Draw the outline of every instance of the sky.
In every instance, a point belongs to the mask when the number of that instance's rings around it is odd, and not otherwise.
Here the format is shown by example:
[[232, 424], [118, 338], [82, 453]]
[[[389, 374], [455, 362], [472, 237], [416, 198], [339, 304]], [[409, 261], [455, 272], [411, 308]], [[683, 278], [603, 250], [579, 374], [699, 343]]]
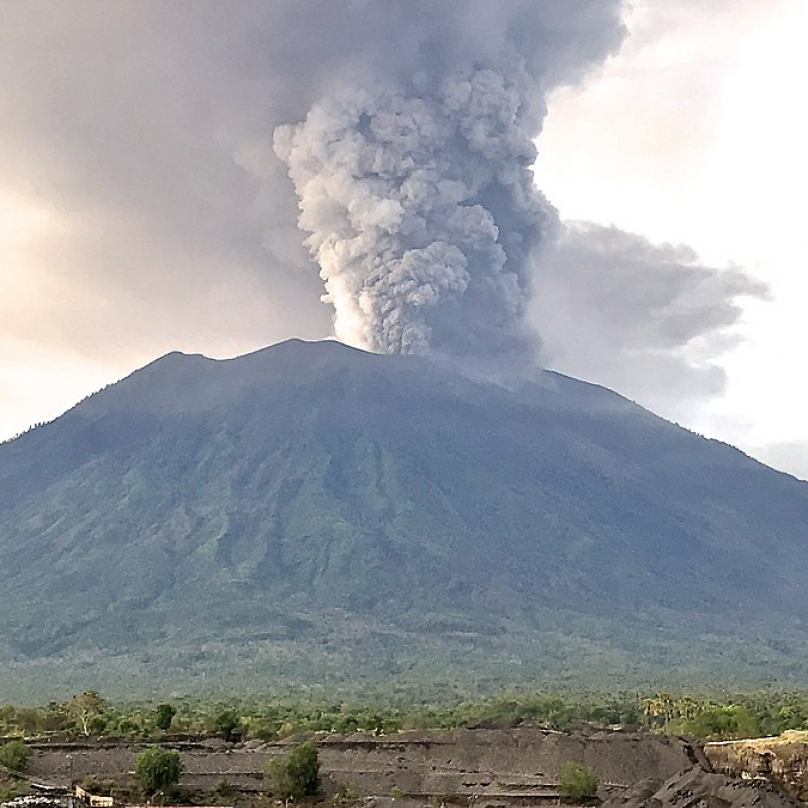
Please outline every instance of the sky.
[[[627, 20], [632, 33], [617, 56], [581, 86], [559, 91], [551, 101], [549, 118], [540, 142], [543, 188], [565, 217], [613, 224], [657, 241], [690, 245], [702, 259], [720, 266], [739, 266], [769, 287], [765, 299], [747, 298], [735, 330], [737, 341], [714, 357], [726, 371], [726, 388], [694, 405], [666, 399], [665, 389], [636, 396], [657, 411], [707, 435], [731, 442], [772, 465], [808, 480], [808, 391], [800, 359], [808, 338], [804, 309], [808, 294], [808, 275], [801, 241], [808, 171], [803, 145], [808, 141], [808, 116], [800, 99], [808, 97], [808, 55], [801, 44], [808, 33], [808, 5], [800, 0], [770, 0], [706, 3], [654, 1], [636, 3]], [[590, 378], [598, 375], [595, 368], [582, 368]]]
[[[0, 440], [56, 416], [90, 393], [173, 349], [225, 358], [294, 336], [316, 340], [334, 335], [333, 308], [320, 300], [324, 289], [296, 221], [308, 200], [293, 194], [294, 154], [272, 140], [277, 124], [295, 125], [288, 138], [311, 134], [301, 123], [324, 90], [350, 39], [335, 19], [311, 46], [314, 54], [253, 43], [249, 2], [241, 15], [226, 15], [223, 4], [185, 5], [155, 2], [6, 3], [0, 42], [0, 105], [5, 111], [0, 153]], [[536, 262], [525, 317], [541, 336], [543, 364], [614, 388], [660, 414], [704, 434], [724, 440], [783, 470], [808, 479], [808, 388], [801, 379], [800, 355], [808, 327], [802, 312], [808, 284], [802, 265], [801, 216], [808, 179], [802, 148], [808, 134], [800, 101], [806, 94], [808, 7], [803, 0], [638, 0], [622, 10], [627, 33], [621, 42], [606, 13], [618, 0], [591, 1], [606, 16], [574, 20], [585, 48], [569, 49], [562, 25], [542, 44], [549, 61], [529, 73], [547, 88], [539, 100], [546, 105], [533, 172], [537, 188], [558, 212], [557, 239]], [[393, 76], [398, 66], [378, 68], [380, 55], [363, 43], [365, 56], [344, 72], [357, 85], [370, 73]], [[269, 19], [294, 42], [294, 30], [308, 21]], [[362, 103], [384, 113], [378, 96]]]

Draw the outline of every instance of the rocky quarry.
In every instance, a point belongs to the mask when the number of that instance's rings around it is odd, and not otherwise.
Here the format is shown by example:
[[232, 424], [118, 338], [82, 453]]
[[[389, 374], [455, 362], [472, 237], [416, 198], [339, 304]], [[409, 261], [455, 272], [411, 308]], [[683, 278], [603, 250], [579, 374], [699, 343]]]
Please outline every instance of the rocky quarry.
[[808, 800], [808, 731], [786, 731], [781, 736], [706, 744], [705, 752], [714, 771], [734, 777], [756, 781], [764, 780], [772, 783], [801, 800]]
[[[689, 739], [631, 730], [558, 732], [547, 729], [521, 727], [510, 729], [469, 729], [441, 732], [407, 732], [381, 737], [363, 734], [317, 737], [324, 794], [351, 793], [367, 805], [385, 808], [444, 803], [479, 808], [557, 804], [559, 770], [570, 760], [594, 770], [600, 781], [599, 797], [606, 808], [797, 808], [806, 794], [805, 741], [796, 737], [704, 745]], [[224, 781], [243, 800], [250, 801], [262, 791], [264, 770], [268, 759], [286, 754], [301, 738], [291, 738], [273, 743], [255, 741], [233, 744], [218, 740], [164, 742], [181, 751], [184, 768], [181, 785], [203, 796]], [[33, 781], [65, 786], [92, 778], [112, 784], [122, 796], [133, 788], [135, 763], [145, 746], [126, 742], [87, 742], [77, 743], [35, 742], [28, 772]]]

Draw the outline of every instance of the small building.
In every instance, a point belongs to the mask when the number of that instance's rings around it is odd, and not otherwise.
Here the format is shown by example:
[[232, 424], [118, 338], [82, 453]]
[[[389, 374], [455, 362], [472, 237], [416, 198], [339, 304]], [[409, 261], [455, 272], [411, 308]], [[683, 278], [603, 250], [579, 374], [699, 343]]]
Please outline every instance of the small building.
[[75, 788], [75, 796], [86, 806], [90, 808], [113, 808], [114, 804], [113, 796], [104, 796], [92, 794], [81, 787], [77, 785]]

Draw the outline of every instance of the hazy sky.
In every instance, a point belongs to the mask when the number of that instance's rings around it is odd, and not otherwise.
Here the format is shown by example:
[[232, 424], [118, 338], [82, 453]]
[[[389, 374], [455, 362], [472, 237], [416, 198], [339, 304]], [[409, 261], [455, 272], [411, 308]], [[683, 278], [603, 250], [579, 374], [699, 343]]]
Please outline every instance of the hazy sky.
[[[83, 2], [0, 2], [3, 18], [0, 39], [0, 280], [0, 439], [59, 414], [83, 396], [172, 349], [229, 357], [292, 336], [317, 339], [333, 334], [332, 309], [319, 301], [324, 289], [296, 227], [297, 206], [283, 165], [271, 148], [274, 125], [300, 123], [321, 77], [309, 78], [308, 60], [315, 60], [324, 76], [340, 61], [338, 20], [310, 35], [313, 57], [291, 47], [262, 50], [255, 3]], [[802, 98], [808, 97], [808, 4], [800, 0], [637, 0], [624, 13], [629, 32], [620, 48], [609, 20], [576, 20], [592, 50], [573, 60], [563, 24], [542, 43], [548, 62], [534, 69], [550, 92], [534, 170], [537, 186], [561, 214], [559, 244], [537, 263], [529, 317], [543, 337], [543, 361], [562, 371], [606, 384], [682, 424], [738, 445], [776, 466], [808, 478], [808, 386], [803, 382], [800, 360], [808, 329], [802, 310], [808, 288], [799, 245], [808, 160], [802, 154], [808, 135]], [[294, 43], [295, 25], [306, 33], [306, 21], [279, 15], [271, 22]], [[369, 50], [368, 65], [383, 58]]]
[[[801, 357], [808, 340], [808, 324], [804, 312], [808, 291], [805, 253], [801, 245], [808, 184], [808, 116], [803, 99], [808, 98], [808, 54], [802, 44], [808, 34], [808, 4], [800, 0], [717, 0], [713, 2], [648, 0], [637, 3], [627, 19], [632, 33], [618, 56], [580, 87], [557, 92], [550, 105], [550, 115], [540, 143], [543, 188], [564, 216], [614, 224], [652, 239], [689, 245], [708, 263], [740, 266], [770, 287], [768, 301], [747, 300], [735, 333], [740, 341], [715, 357], [727, 374], [726, 389], [693, 407], [660, 389], [637, 395], [640, 401], [708, 435], [731, 442], [775, 466], [808, 479], [808, 390]], [[586, 368], [590, 377], [598, 376], [597, 368]], [[632, 371], [621, 367], [620, 380]]]

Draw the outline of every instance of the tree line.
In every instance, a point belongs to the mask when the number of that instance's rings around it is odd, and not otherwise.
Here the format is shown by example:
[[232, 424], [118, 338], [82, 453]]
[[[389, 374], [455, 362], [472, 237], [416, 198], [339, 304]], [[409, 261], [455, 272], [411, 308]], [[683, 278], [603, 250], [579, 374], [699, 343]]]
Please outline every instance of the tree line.
[[563, 730], [584, 724], [609, 725], [641, 725], [664, 732], [693, 735], [713, 740], [778, 734], [786, 730], [808, 730], [808, 691], [739, 693], [720, 697], [662, 693], [651, 694], [514, 694], [481, 701], [459, 701], [455, 703], [353, 704], [336, 700], [332, 702], [281, 701], [265, 697], [214, 702], [188, 698], [152, 703], [122, 703], [110, 701], [95, 691], [85, 691], [66, 700], [35, 707], [8, 705], [0, 706], [0, 737], [29, 739], [53, 736], [84, 737], [114, 737], [143, 742], [157, 742], [168, 736], [219, 737], [229, 741], [253, 739], [275, 740], [299, 733], [341, 733], [364, 732], [380, 735], [411, 729], [452, 729], [462, 727], [511, 727], [528, 724]]

